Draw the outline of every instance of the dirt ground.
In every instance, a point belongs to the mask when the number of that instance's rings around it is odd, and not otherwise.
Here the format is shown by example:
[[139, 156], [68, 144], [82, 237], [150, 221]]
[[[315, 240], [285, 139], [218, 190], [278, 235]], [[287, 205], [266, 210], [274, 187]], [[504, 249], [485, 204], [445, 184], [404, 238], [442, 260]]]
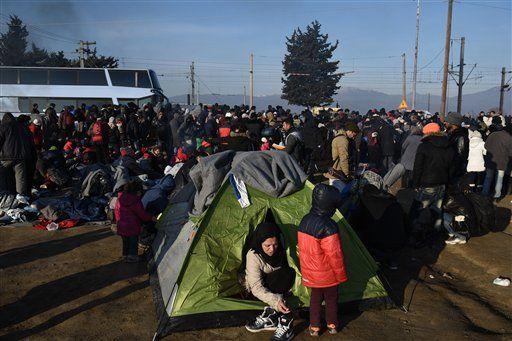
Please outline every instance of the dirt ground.
[[[153, 335], [157, 321], [145, 263], [127, 264], [120, 261], [121, 241], [106, 226], [84, 226], [61, 231], [40, 231], [28, 226], [9, 226], [0, 228], [0, 340], [28, 339], [33, 340], [149, 340]], [[370, 340], [430, 340], [434, 339], [455, 340], [512, 340], [512, 287], [499, 287], [491, 283], [498, 276], [512, 277], [512, 228], [510, 224], [510, 210], [501, 208], [501, 221], [495, 232], [473, 239], [463, 246], [439, 246], [417, 250], [404, 250], [400, 258], [401, 268], [397, 271], [383, 271], [383, 277], [390, 286], [395, 301], [408, 311], [398, 309], [358, 312], [342, 311], [342, 331], [334, 336], [324, 334], [319, 339]], [[270, 338], [270, 333], [250, 334], [242, 327], [179, 333], [168, 336], [165, 340], [260, 340]], [[297, 340], [309, 339], [306, 329], [307, 322], [299, 319], [296, 326]], [[510, 208], [510, 197], [501, 204]]]

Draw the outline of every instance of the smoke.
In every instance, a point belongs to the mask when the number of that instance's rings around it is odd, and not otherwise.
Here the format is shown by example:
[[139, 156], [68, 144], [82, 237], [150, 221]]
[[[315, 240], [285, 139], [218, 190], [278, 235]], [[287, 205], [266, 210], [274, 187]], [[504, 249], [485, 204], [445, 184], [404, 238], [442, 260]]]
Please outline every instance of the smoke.
[[32, 31], [40, 37], [46, 37], [44, 42], [48, 42], [49, 47], [56, 46], [60, 46], [67, 41], [72, 41], [76, 43], [80, 40], [85, 38], [82, 30], [83, 14], [78, 11], [74, 3], [69, 0], [54, 0], [52, 1], [40, 1], [33, 3], [31, 13], [32, 19], [28, 22], [36, 26], [28, 25], [29, 31]]

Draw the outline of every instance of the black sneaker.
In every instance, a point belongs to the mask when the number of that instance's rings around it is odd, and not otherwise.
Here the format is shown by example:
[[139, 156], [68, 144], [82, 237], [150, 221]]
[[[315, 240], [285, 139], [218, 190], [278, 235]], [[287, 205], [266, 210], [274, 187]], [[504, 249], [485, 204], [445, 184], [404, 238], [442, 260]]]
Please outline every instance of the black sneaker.
[[254, 333], [262, 331], [275, 331], [277, 328], [277, 312], [270, 307], [265, 307], [263, 312], [261, 315], [257, 316], [255, 320], [248, 323], [245, 326], [247, 330]]
[[273, 336], [270, 340], [273, 341], [287, 341], [291, 340], [294, 336], [293, 327], [293, 318], [287, 317], [282, 315], [279, 319], [278, 325]]

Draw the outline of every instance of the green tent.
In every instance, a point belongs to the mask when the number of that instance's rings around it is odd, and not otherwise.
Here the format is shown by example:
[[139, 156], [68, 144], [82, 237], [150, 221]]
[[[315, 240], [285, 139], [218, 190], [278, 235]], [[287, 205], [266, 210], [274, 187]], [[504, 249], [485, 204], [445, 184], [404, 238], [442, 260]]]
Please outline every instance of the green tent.
[[[199, 217], [188, 218], [187, 213], [191, 205], [187, 202], [171, 204], [160, 220], [158, 227], [161, 232], [153, 244], [155, 268], [152, 277], [152, 283], [155, 288], [157, 311], [161, 317], [157, 334], [161, 335], [173, 331], [241, 325], [265, 306], [263, 302], [248, 298], [238, 280], [238, 276], [251, 234], [259, 223], [271, 217], [281, 229], [285, 240], [288, 262], [297, 274], [291, 297], [286, 301], [294, 308], [308, 307], [310, 290], [302, 285], [297, 250], [297, 228], [303, 216], [307, 214], [311, 206], [313, 185], [307, 181], [301, 190], [282, 198], [274, 198], [247, 186], [251, 205], [244, 209], [239, 205], [228, 180], [219, 189], [207, 210]], [[378, 267], [355, 233], [340, 213], [336, 212], [333, 219], [338, 222], [347, 271], [348, 281], [340, 285], [340, 303], [373, 299], [387, 299], [388, 295], [376, 273]]]

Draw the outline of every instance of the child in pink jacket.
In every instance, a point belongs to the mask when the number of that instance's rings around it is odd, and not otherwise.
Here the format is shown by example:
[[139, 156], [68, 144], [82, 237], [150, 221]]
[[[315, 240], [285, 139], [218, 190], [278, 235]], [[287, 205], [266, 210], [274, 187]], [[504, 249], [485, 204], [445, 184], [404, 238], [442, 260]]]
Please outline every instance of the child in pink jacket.
[[124, 185], [123, 191], [118, 194], [118, 199], [116, 203], [114, 212], [117, 223], [117, 234], [122, 237], [123, 247], [123, 258], [128, 262], [138, 262], [138, 238], [142, 231], [142, 222], [156, 221], [155, 217], [145, 211], [140, 199], [141, 187], [138, 182], [130, 182]]

